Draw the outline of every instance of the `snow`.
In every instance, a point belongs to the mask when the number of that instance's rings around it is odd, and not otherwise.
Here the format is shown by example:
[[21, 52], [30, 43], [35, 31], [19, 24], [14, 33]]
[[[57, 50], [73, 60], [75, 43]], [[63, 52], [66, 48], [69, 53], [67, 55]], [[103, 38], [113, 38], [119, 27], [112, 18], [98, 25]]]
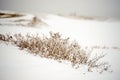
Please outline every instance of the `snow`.
[[97, 45], [95, 44], [104, 45], [111, 45], [109, 46], [113, 45], [118, 46], [120, 45], [119, 41], [120, 43], [120, 36], [119, 38], [120, 32], [119, 34], [120, 26], [120, 22], [112, 22], [114, 23], [105, 21], [101, 22], [103, 21], [87, 20], [79, 20], [69, 19], [62, 17], [52, 15], [48, 15], [46, 19], [43, 21], [45, 22], [49, 25], [52, 26], [53, 30], [54, 31], [58, 31], [64, 34], [68, 34], [66, 35], [72, 37], [72, 38], [77, 40], [80, 41], [81, 44], [86, 45]]
[[[0, 79], [3, 80], [10, 80], [8, 79], [17, 80], [26, 80], [24, 79], [30, 80], [34, 80], [34, 79], [38, 80], [42, 79], [49, 80], [50, 78], [53, 79], [57, 79], [59, 77], [59, 79], [60, 79], [64, 79], [65, 75], [62, 75], [62, 77], [60, 78], [61, 74], [60, 76], [59, 74], [61, 73], [66, 74], [66, 72], [68, 72], [70, 68], [67, 65], [63, 64], [59, 64], [58, 62], [41, 58], [40, 57], [31, 55], [23, 51], [18, 50], [17, 48], [12, 46], [8, 46], [4, 44], [1, 44], [1, 47], [2, 53], [0, 57], [1, 61], [0, 62], [1, 63], [0, 66]], [[54, 74], [58, 73], [58, 76], [57, 78], [57, 75]], [[8, 50], [5, 49], [8, 48]]]
[[[56, 61], [49, 59], [42, 58], [38, 56], [33, 56], [33, 55], [26, 52], [27, 51], [20, 50], [15, 46], [9, 44], [7, 45], [4, 43], [0, 43], [0, 80], [120, 80], [120, 75], [119, 77], [120, 71], [120, 64], [119, 60], [120, 56], [120, 50], [110, 49], [96, 49], [92, 52], [94, 56], [97, 52], [99, 54], [103, 52], [108, 54], [103, 58], [103, 61], [107, 61], [111, 65], [111, 69], [114, 71], [112, 73], [106, 72], [100, 74], [95, 71], [93, 72], [87, 72], [86, 67], [87, 66], [81, 66], [81, 68], [79, 69], [73, 69], [69, 63], [60, 63]], [[104, 21], [88, 20], [84, 20], [80, 19], [80, 20], [66, 18], [55, 15], [48, 14], [47, 16], [41, 19], [41, 20], [49, 25], [49, 26], [42, 25], [39, 27], [34, 27], [34, 28], [27, 26], [29, 27], [17, 26], [8, 26], [10, 25], [4, 26], [0, 25], [0, 34], [4, 34], [9, 33], [13, 34], [15, 33], [19, 33], [23, 34], [23, 35], [28, 33], [32, 34], [36, 34], [37, 33], [41, 35], [44, 34], [46, 35], [50, 32], [48, 31], [59, 32], [64, 35], [62, 36], [69, 37], [70, 37], [71, 40], [75, 40], [79, 42], [81, 46], [92, 46], [97, 45], [104, 46], [115, 46], [120, 47], [120, 36], [119, 38], [120, 32], [119, 34], [120, 27], [120, 23], [119, 21], [115, 22]]]

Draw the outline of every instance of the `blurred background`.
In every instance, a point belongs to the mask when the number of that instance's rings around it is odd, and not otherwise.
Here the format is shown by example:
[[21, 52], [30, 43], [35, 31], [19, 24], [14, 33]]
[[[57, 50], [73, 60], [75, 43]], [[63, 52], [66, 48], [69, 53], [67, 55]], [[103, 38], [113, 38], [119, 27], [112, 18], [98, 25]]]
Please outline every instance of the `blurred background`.
[[120, 0], [0, 0], [0, 10], [18, 11], [23, 12], [40, 13], [47, 13], [60, 14], [67, 15], [74, 14], [84, 16], [100, 16], [105, 17], [103, 16], [108, 17], [120, 17]]

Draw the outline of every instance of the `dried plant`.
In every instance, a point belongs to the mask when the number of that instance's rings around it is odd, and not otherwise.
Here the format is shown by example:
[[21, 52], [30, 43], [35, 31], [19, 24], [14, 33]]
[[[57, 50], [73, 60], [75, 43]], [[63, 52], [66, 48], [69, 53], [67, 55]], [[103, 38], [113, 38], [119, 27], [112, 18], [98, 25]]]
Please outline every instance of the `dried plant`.
[[[35, 26], [38, 25], [38, 24], [41, 25], [41, 24], [46, 24], [43, 22], [36, 16], [31, 17], [31, 19], [28, 20], [28, 19], [22, 18], [22, 17], [27, 16], [26, 14], [22, 14], [22, 13], [7, 13], [7, 12], [0, 12], [0, 18], [16, 18], [15, 20], [12, 20], [12, 19], [8, 21], [8, 23], [5, 22], [0, 23], [0, 25], [17, 25], [17, 26], [30, 26], [33, 27]], [[17, 19], [18, 17], [21, 17], [20, 19]], [[17, 19], [17, 20], [16, 19]], [[27, 23], [26, 23], [27, 22]]]
[[43, 23], [37, 16], [34, 16], [30, 22], [27, 24], [30, 26], [34, 26], [38, 24]]
[[8, 35], [4, 35], [0, 34], [0, 40], [13, 43], [14, 44], [19, 47], [19, 48], [23, 50], [23, 49], [31, 53], [32, 54], [38, 55], [42, 57], [49, 58], [56, 60], [61, 62], [65, 60], [66, 61], [67, 61], [71, 62], [72, 66], [78, 68], [79, 68], [80, 65], [83, 64], [88, 66], [88, 71], [90, 71], [94, 68], [98, 68], [96, 69], [99, 70], [100, 73], [104, 71], [107, 71], [109, 67], [108, 63], [99, 63], [98, 61], [106, 55], [97, 56], [94, 58], [90, 59], [90, 54], [87, 54], [87, 52], [81, 48], [81, 47], [76, 41], [72, 42], [69, 41], [69, 38], [65, 38], [65, 39], [61, 37], [62, 36], [58, 33], [54, 33], [50, 32], [50, 37], [45, 37], [47, 36], [40, 37], [37, 33], [36, 35], [32, 35], [28, 34], [24, 36], [20, 34], [16, 34], [12, 36]]
[[24, 15], [17, 13], [8, 13], [0, 12], [0, 18], [7, 18], [20, 17]]

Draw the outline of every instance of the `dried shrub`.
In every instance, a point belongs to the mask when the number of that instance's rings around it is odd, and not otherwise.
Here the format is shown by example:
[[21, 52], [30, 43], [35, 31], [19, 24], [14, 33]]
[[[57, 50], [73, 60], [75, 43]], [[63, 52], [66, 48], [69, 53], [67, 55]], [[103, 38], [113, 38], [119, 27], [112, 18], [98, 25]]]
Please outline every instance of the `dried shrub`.
[[35, 26], [37, 24], [44, 23], [36, 16], [34, 16], [30, 22], [27, 24], [30, 26]]
[[1, 34], [0, 35], [0, 41], [10, 42], [10, 41], [12, 38], [13, 37], [8, 34], [5, 35]]
[[11, 42], [17, 46], [21, 49], [23, 50], [23, 49], [33, 54], [41, 56], [41, 57], [50, 58], [61, 62], [65, 60], [66, 61], [71, 62], [72, 66], [78, 68], [79, 68], [80, 65], [83, 64], [88, 66], [88, 71], [92, 71], [93, 68], [96, 68], [100, 73], [104, 71], [108, 71], [109, 66], [108, 63], [99, 63], [99, 60], [105, 56], [106, 55], [96, 56], [96, 57], [91, 59], [90, 56], [90, 54], [87, 54], [87, 52], [81, 48], [81, 47], [76, 41], [72, 42], [69, 41], [69, 38], [65, 38], [65, 39], [61, 37], [62, 36], [58, 33], [54, 33], [50, 32], [50, 37], [46, 37], [46, 36], [41, 37], [37, 34], [38, 35], [32, 35], [28, 34], [24, 36], [20, 34], [16, 34], [12, 36], [8, 35], [5, 36], [1, 34], [0, 36], [0, 40]]

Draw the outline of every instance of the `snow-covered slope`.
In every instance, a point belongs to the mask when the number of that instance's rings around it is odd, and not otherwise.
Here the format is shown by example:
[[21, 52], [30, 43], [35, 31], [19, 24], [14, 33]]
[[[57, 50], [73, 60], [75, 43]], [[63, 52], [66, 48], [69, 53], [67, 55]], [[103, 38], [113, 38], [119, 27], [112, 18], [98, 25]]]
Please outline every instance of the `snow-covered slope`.
[[43, 21], [45, 22], [52, 27], [52, 30], [57, 32], [58, 31], [62, 33], [63, 34], [67, 34], [67, 36], [69, 36], [75, 39], [81, 43], [81, 44], [86, 45], [95, 45], [99, 44], [101, 45], [116, 46], [120, 46], [120, 36], [119, 38], [120, 32], [119, 34], [120, 26], [120, 21], [113, 22], [105, 21], [88, 20], [80, 20], [70, 19], [63, 17], [56, 16], [52, 15], [48, 15]]
[[[106, 72], [105, 72], [102, 74], [97, 73], [96, 71], [92, 72], [87, 72], [85, 65], [78, 69], [73, 69], [69, 63], [59, 63], [56, 61], [38, 57], [40, 56], [34, 56], [24, 51], [19, 50], [17, 47], [11, 45], [7, 45], [3, 43], [1, 43], [0, 46], [0, 80], [120, 80], [120, 75], [119, 77], [120, 72], [120, 68], [119, 70], [120, 64], [119, 60], [120, 56], [120, 50], [118, 49], [97, 49], [93, 50], [92, 56], [93, 55], [97, 53], [100, 54], [103, 52], [108, 54], [102, 59], [105, 61], [109, 62], [113, 71], [112, 73]], [[91, 20], [81, 20], [69, 19], [67, 18], [49, 14], [45, 16], [47, 17], [42, 18], [40, 17], [42, 21], [43, 21], [50, 26], [45, 27], [45, 25], [41, 25], [40, 28], [38, 26], [37, 28], [17, 26], [8, 26], [10, 25], [4, 26], [0, 25], [0, 34], [10, 33], [12, 34], [17, 33], [26, 34], [28, 33], [33, 34], [37, 33], [40, 34], [44, 34], [46, 35], [50, 32], [48, 31], [59, 32], [64, 35], [62, 36], [69, 37], [70, 37], [71, 40], [75, 40], [79, 42], [80, 45], [89, 47], [98, 45], [99, 46], [106, 46], [111, 47], [113, 46], [120, 47], [120, 22], [99, 21]]]

